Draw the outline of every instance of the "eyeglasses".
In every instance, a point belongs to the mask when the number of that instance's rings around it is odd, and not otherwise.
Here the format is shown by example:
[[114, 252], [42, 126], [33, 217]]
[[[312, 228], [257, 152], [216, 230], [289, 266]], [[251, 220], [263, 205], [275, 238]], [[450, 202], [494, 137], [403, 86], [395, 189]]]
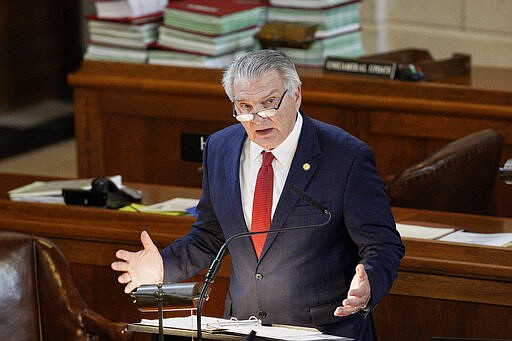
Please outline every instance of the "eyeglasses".
[[262, 118], [266, 118], [274, 116], [279, 109], [282, 102], [287, 91], [285, 90], [279, 101], [278, 105], [273, 108], [265, 108], [259, 112], [253, 113], [250, 112], [251, 109], [248, 110], [241, 107], [238, 103], [232, 102], [233, 116], [236, 119], [241, 122], [245, 122], [252, 121], [256, 114]]

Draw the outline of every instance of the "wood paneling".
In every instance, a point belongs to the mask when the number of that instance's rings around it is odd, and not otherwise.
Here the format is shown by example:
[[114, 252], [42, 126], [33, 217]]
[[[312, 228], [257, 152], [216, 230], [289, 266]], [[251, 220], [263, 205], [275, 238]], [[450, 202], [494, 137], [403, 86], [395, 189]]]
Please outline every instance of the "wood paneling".
[[38, 0], [20, 0], [18, 1], [1, 1], [0, 9], [0, 111], [31, 104], [48, 99], [61, 98], [71, 98], [71, 90], [66, 81], [67, 72], [75, 71], [79, 66], [82, 58], [80, 24], [80, 1]]
[[[209, 134], [236, 122], [232, 119], [230, 103], [220, 84], [221, 70], [201, 69], [86, 61], [78, 71], [69, 75], [68, 79], [74, 91], [79, 176], [84, 177], [120, 173], [130, 181], [201, 187], [200, 163], [181, 160], [180, 153], [180, 133]], [[326, 73], [320, 70], [304, 69], [299, 70], [303, 84], [303, 110], [307, 115], [341, 127], [368, 143], [375, 153], [379, 170], [383, 177], [399, 173], [410, 165], [421, 160], [447, 143], [477, 130], [492, 128], [505, 136], [506, 142], [502, 158], [502, 164], [512, 156], [512, 70], [474, 67], [469, 75], [454, 77], [439, 83], [393, 81]], [[497, 179], [490, 213], [500, 216], [512, 216], [512, 190]]]

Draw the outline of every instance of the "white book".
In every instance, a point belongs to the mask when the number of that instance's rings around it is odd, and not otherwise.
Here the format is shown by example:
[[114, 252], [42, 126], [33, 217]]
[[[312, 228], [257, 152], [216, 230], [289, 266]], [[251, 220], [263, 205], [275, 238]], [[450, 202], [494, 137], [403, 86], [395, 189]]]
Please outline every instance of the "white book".
[[432, 240], [437, 239], [453, 232], [457, 229], [448, 227], [445, 228], [441, 227], [436, 227], [416, 225], [410, 224], [400, 223], [396, 223], [396, 227], [401, 237], [411, 238], [428, 239]]

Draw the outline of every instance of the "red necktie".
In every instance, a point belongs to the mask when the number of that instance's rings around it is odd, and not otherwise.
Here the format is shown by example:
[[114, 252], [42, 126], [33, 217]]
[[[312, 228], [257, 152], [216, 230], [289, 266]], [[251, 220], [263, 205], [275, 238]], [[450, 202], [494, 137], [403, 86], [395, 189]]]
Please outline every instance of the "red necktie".
[[[272, 207], [273, 189], [273, 179], [274, 173], [271, 163], [274, 158], [273, 154], [270, 152], [262, 152], [263, 156], [263, 160], [262, 165], [258, 173], [255, 188], [252, 214], [251, 231], [258, 231], [267, 230], [270, 228]], [[262, 234], [253, 235], [252, 238], [255, 250], [259, 259], [267, 234], [262, 233]]]

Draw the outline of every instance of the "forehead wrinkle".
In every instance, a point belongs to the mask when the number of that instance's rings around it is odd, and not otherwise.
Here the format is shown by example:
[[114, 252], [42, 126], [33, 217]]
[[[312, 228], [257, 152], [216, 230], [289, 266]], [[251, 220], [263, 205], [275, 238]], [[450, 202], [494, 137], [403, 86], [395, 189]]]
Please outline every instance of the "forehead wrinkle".
[[281, 88], [283, 88], [282, 80], [276, 71], [269, 71], [258, 77], [250, 77], [248, 78], [244, 77], [235, 79], [234, 85], [234, 89], [237, 89], [238, 94], [234, 96], [234, 101], [246, 100], [248, 101], [252, 98], [257, 98], [258, 102], [271, 96], [279, 92]]
[[261, 102], [268, 98], [273, 96], [275, 92], [276, 94], [278, 90], [279, 89], [273, 89], [261, 95], [257, 94], [245, 96], [244, 95], [240, 98], [236, 98], [236, 96], [234, 102], [243, 101], [251, 102], [251, 100], [246, 99], [249, 98], [259, 98], [254, 102]]

